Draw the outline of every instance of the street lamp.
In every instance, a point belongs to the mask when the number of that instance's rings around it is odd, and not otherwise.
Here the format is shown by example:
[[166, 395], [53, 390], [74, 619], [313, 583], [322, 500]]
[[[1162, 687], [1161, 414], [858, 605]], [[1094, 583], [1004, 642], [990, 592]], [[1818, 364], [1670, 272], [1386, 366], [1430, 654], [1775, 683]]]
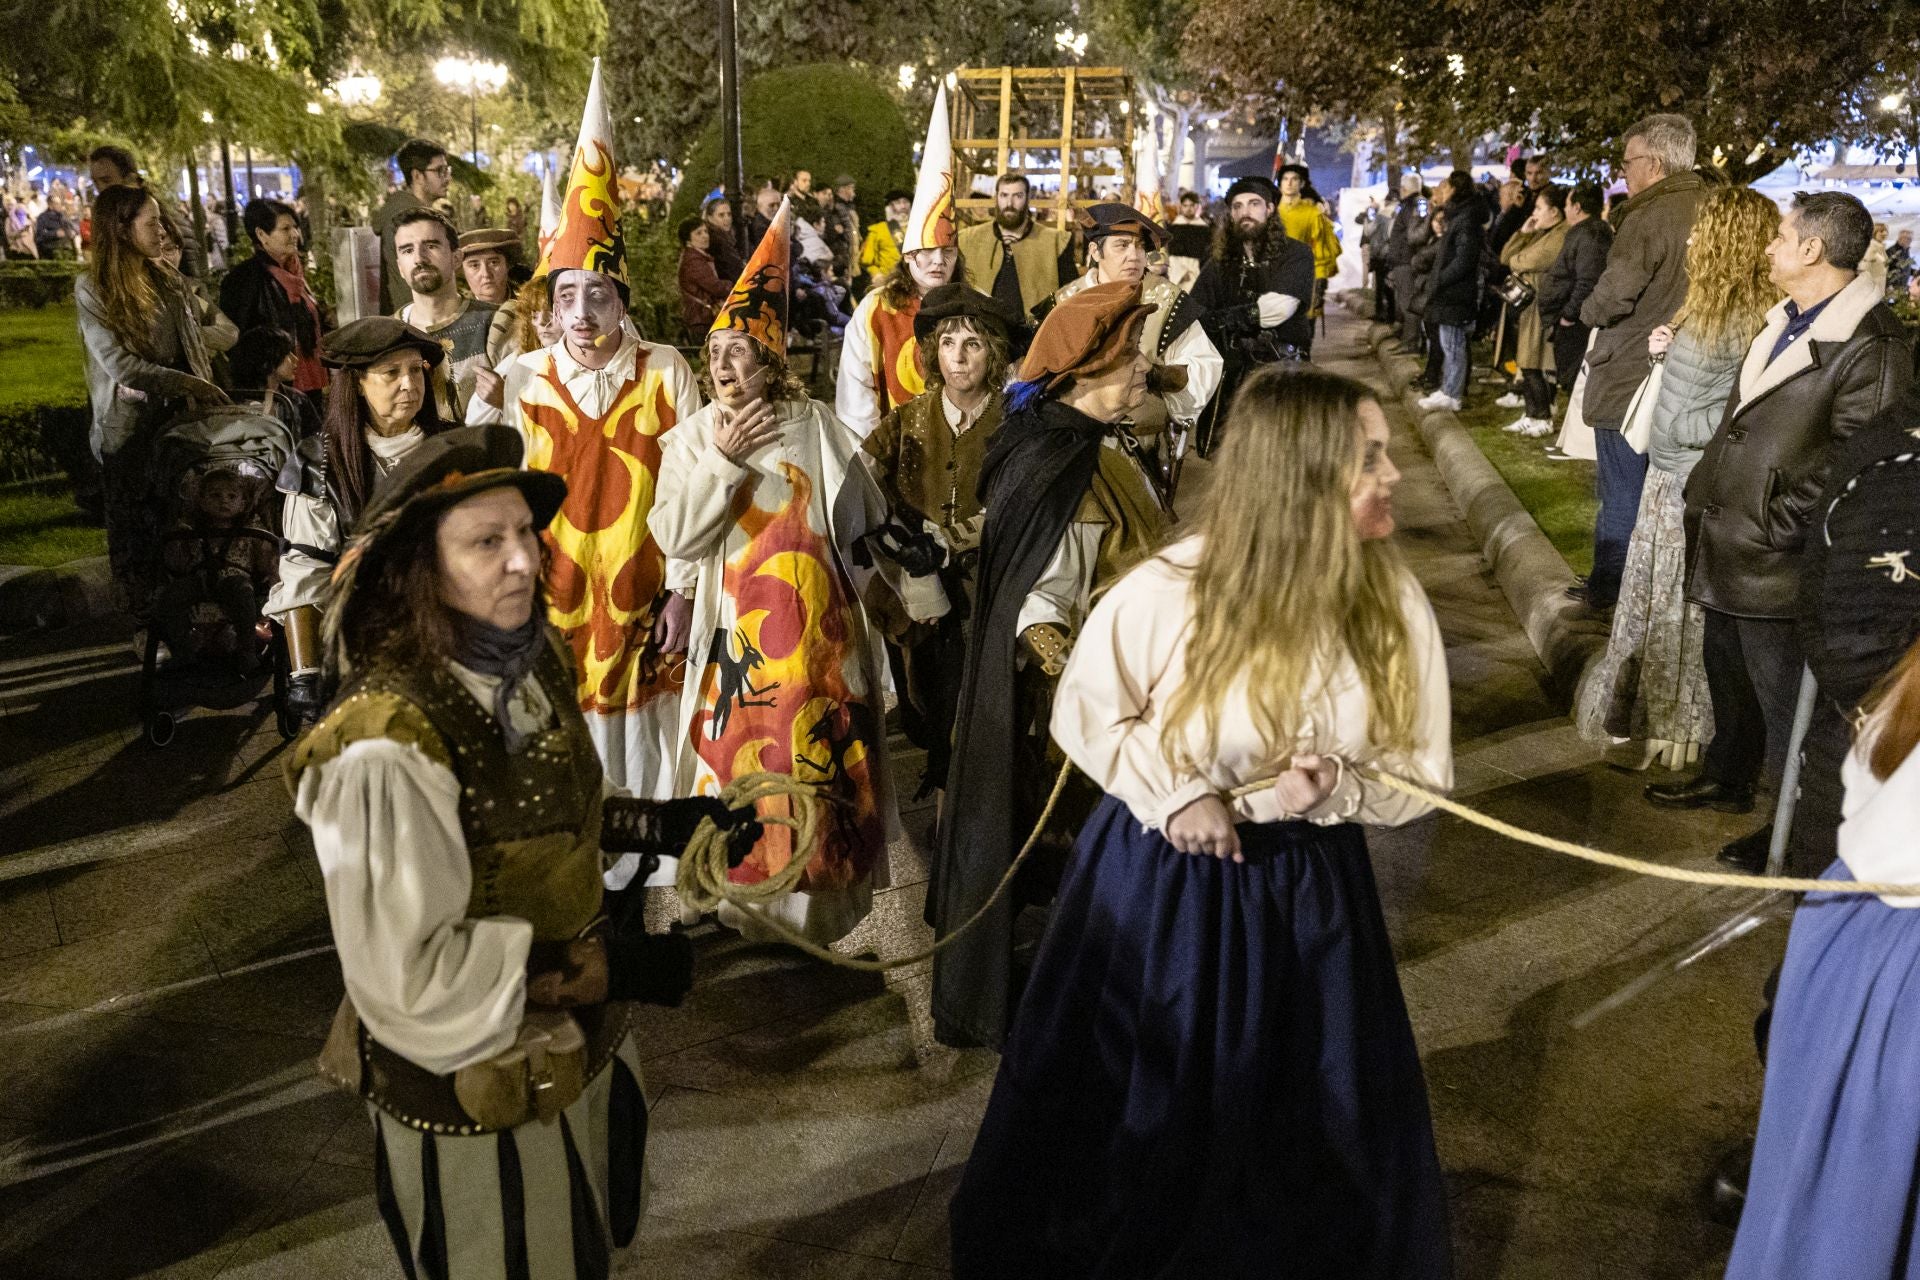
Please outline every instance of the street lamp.
[[330, 87], [335, 98], [347, 107], [361, 107], [371, 105], [379, 99], [383, 90], [383, 84], [378, 76], [357, 70], [334, 82]]
[[434, 68], [435, 77], [443, 86], [468, 93], [470, 100], [470, 159], [478, 167], [478, 143], [477, 98], [481, 92], [492, 93], [503, 88], [510, 74], [503, 64], [466, 57], [448, 57], [438, 59]]

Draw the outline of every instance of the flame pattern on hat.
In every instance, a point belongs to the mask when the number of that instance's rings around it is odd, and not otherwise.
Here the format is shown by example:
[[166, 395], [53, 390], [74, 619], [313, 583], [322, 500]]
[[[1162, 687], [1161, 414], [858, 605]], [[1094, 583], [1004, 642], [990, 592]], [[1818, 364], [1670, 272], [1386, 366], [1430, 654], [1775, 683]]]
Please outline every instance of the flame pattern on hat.
[[536, 275], [575, 269], [602, 273], [624, 285], [627, 281], [626, 255], [614, 185], [616, 170], [612, 149], [612, 130], [599, 64], [596, 57], [569, 179], [556, 230], [545, 248]]
[[785, 353], [788, 325], [791, 240], [791, 201], [783, 196], [779, 209], [715, 318], [709, 333], [731, 329], [746, 333], [776, 355]]
[[954, 206], [953, 156], [945, 86], [943, 82], [936, 94], [917, 179], [912, 207], [904, 230], [902, 252], [911, 253], [922, 249], [957, 246], [957, 229]]

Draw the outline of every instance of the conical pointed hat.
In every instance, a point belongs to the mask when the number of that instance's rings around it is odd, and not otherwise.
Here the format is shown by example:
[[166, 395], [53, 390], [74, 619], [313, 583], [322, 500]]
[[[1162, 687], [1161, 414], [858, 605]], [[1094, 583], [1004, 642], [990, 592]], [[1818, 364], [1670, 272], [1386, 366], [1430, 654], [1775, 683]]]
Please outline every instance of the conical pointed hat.
[[537, 259], [540, 264], [540, 273], [544, 275], [549, 247], [557, 232], [561, 216], [559, 194], [554, 184], [553, 167], [550, 161], [544, 168], [542, 182], [542, 203], [537, 239]]
[[555, 233], [546, 248], [537, 275], [573, 269], [597, 272], [612, 278], [625, 294], [627, 287], [627, 269], [614, 186], [617, 177], [612, 148], [612, 127], [604, 93], [599, 61], [596, 57], [568, 184]]
[[718, 312], [709, 333], [730, 329], [745, 332], [774, 354], [785, 354], [789, 309], [789, 272], [791, 245], [791, 202], [783, 196], [780, 207], [734, 287]]
[[921, 161], [912, 206], [904, 232], [902, 252], [908, 253], [927, 248], [954, 246], [958, 243], [954, 209], [953, 158], [945, 86], [943, 82], [937, 91]]
[[1141, 151], [1137, 167], [1136, 190], [1134, 208], [1155, 222], [1164, 223], [1166, 219], [1157, 141], [1153, 130], [1149, 129], [1145, 137], [1145, 144]]

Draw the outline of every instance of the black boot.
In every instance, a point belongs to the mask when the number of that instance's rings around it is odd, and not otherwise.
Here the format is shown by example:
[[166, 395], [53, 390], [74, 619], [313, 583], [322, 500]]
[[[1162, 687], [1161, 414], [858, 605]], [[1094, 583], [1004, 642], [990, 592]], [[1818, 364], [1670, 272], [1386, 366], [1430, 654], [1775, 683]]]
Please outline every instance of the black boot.
[[1757, 831], [1727, 844], [1716, 855], [1717, 861], [1733, 869], [1756, 875], [1762, 873], [1767, 865], [1774, 828], [1770, 824]]
[[1649, 785], [1644, 793], [1648, 801], [1657, 807], [1684, 810], [1708, 808], [1721, 812], [1739, 814], [1751, 812], [1754, 801], [1753, 787], [1726, 783], [1701, 775], [1689, 781]]

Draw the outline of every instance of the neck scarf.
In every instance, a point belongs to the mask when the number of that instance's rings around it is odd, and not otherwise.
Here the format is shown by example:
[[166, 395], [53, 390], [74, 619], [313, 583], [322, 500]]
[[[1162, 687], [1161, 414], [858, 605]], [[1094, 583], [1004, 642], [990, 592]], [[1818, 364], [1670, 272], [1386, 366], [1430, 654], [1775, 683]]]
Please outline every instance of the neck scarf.
[[544, 641], [543, 621], [536, 610], [520, 628], [508, 630], [454, 610], [454, 661], [479, 674], [499, 678], [492, 709], [510, 754], [518, 754], [533, 735], [516, 730], [508, 710], [513, 698], [532, 670]]
[[[321, 317], [315, 300], [307, 287], [302, 260], [297, 253], [290, 260], [291, 266], [283, 265], [268, 255], [263, 254], [270, 277], [276, 281], [294, 306], [306, 308], [312, 323], [311, 333], [317, 337], [321, 328]], [[317, 347], [301, 342], [296, 349], [296, 371], [293, 383], [295, 390], [303, 392], [319, 390], [327, 385], [327, 375], [318, 357]]]

